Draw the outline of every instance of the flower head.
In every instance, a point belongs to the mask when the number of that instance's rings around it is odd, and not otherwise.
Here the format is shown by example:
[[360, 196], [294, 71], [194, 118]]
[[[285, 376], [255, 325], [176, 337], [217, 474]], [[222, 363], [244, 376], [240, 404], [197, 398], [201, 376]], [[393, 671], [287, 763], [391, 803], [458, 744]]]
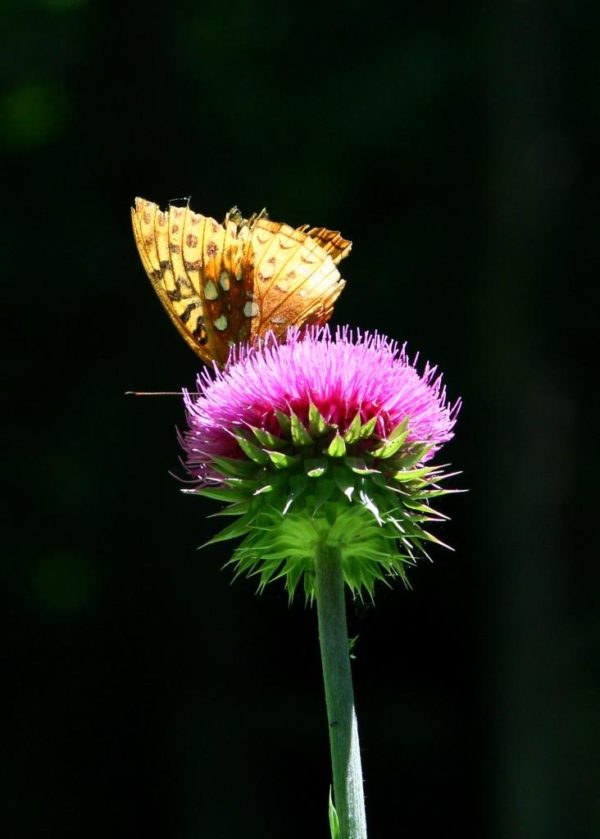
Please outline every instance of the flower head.
[[199, 484], [192, 492], [230, 502], [226, 512], [240, 518], [211, 541], [245, 536], [232, 558], [240, 570], [259, 573], [262, 587], [274, 577], [284, 576], [291, 595], [302, 577], [307, 595], [312, 596], [312, 564], [316, 540], [335, 542], [341, 549], [346, 581], [354, 592], [372, 591], [374, 581], [390, 573], [405, 577], [404, 564], [413, 562], [424, 541], [439, 541], [423, 528], [426, 523], [444, 518], [430, 507], [429, 500], [448, 491], [440, 489], [441, 469], [429, 463], [442, 444], [451, 439], [460, 402], [448, 404], [440, 375], [428, 364], [420, 374], [404, 348], [383, 336], [325, 327], [289, 331], [285, 345], [268, 337], [252, 348], [235, 348], [225, 369], [199, 375], [197, 394], [184, 394], [189, 428], [180, 438], [187, 455], [187, 469]]

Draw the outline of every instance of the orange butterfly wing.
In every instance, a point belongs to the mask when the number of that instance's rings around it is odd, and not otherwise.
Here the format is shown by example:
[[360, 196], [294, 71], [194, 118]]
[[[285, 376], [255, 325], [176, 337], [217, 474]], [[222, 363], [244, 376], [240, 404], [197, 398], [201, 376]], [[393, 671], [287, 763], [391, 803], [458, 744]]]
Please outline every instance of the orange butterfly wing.
[[156, 204], [137, 198], [132, 213], [134, 235], [143, 265], [159, 297], [171, 319], [190, 347], [206, 362], [225, 364], [232, 344], [260, 337], [269, 331], [282, 338], [289, 326], [302, 326], [309, 323], [325, 323], [331, 315], [334, 303], [345, 285], [335, 265], [350, 251], [351, 244], [338, 233], [324, 228], [292, 228], [287, 225], [270, 221], [262, 215], [245, 220], [233, 209], [221, 225], [213, 219], [194, 213], [187, 207], [174, 207], [162, 213]]
[[308, 323], [324, 323], [331, 316], [333, 304], [341, 292], [345, 283], [341, 278], [332, 258], [320, 244], [301, 229], [294, 229], [287, 225], [259, 218], [254, 225], [252, 231], [252, 244], [255, 257], [254, 274], [254, 297], [257, 324], [253, 329], [253, 334], [262, 334], [271, 328], [276, 334], [282, 334], [291, 326], [302, 326]]

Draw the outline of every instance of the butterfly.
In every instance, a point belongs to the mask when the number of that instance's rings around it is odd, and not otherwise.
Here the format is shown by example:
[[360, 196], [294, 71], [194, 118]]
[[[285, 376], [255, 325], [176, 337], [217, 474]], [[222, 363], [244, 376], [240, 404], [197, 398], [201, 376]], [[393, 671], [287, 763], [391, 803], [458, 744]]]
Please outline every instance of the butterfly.
[[335, 265], [350, 252], [352, 243], [335, 231], [305, 225], [295, 229], [286, 224], [268, 220], [265, 210], [245, 220], [235, 207], [226, 214], [223, 224], [192, 211], [189, 206], [172, 206], [164, 213], [155, 203], [136, 197], [132, 215], [134, 236], [144, 268], [169, 316], [187, 343], [205, 363], [225, 364], [231, 347], [240, 342], [252, 342], [269, 332], [282, 339], [290, 326], [302, 327], [309, 324], [324, 324], [331, 316], [334, 303], [345, 285]]

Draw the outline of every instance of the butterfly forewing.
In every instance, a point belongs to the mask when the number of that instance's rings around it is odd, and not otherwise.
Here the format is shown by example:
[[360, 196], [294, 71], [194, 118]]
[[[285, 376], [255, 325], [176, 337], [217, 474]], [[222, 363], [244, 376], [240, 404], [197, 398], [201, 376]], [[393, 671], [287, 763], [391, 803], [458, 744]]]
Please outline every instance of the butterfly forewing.
[[[181, 257], [182, 239], [177, 228], [174, 232], [173, 227], [186, 228], [189, 218], [169, 219], [169, 213], [162, 213], [155, 204], [136, 198], [136, 206], [132, 213], [134, 233], [141, 258], [147, 273], [160, 299], [173, 322], [191, 348], [207, 363], [211, 361], [211, 354], [206, 348], [206, 336], [203, 325], [203, 312], [198, 280], [186, 266], [198, 261], [199, 255], [195, 249], [185, 248]], [[199, 215], [197, 225], [200, 229], [205, 219]], [[184, 212], [195, 216], [186, 208]]]
[[349, 240], [345, 240], [338, 231], [332, 231], [325, 228], [310, 228], [307, 233], [309, 237], [317, 241], [320, 246], [332, 257], [333, 261], [336, 265], [345, 257], [349, 254], [352, 244]]
[[207, 347], [208, 339], [204, 323], [204, 307], [202, 285], [203, 268], [202, 253], [202, 244], [208, 219], [200, 214], [196, 214], [186, 207], [179, 219], [179, 225], [181, 229], [181, 261], [182, 279], [185, 278], [185, 306], [181, 308], [181, 318], [190, 339], [195, 342], [192, 346], [205, 362], [210, 362], [212, 357], [210, 351]]
[[167, 312], [187, 342], [205, 362], [225, 363], [232, 345], [238, 342], [257, 339], [269, 331], [282, 338], [290, 326], [302, 326], [309, 323], [325, 323], [331, 316], [333, 305], [344, 285], [335, 264], [348, 254], [351, 244], [337, 232], [305, 226], [296, 229], [284, 224], [269, 221], [263, 213], [245, 221], [235, 208], [226, 216], [223, 226], [211, 218], [194, 213], [187, 207], [172, 207], [169, 212], [161, 212], [156, 204], [138, 198], [132, 213], [134, 235], [144, 267]]

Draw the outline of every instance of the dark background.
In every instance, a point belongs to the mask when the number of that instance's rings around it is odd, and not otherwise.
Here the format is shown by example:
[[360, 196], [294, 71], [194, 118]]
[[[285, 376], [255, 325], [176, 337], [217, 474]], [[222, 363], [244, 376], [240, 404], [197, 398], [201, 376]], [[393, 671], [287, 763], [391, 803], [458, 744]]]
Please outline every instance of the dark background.
[[179, 2], [132, 5], [108, 0], [29, 0], [4, 8], [0, 110], [7, 190], [2, 221], [8, 377], [4, 388], [8, 449], [9, 528], [2, 570], [3, 659], [2, 818], [6, 839], [326, 837], [329, 760], [314, 611], [274, 586], [259, 599], [252, 581], [231, 582], [226, 550], [195, 550], [219, 525], [204, 517], [219, 505], [183, 497], [168, 470], [179, 470], [175, 426], [183, 420], [178, 399], [125, 399], [124, 390], [191, 387], [199, 364], [168, 321], [143, 272], [130, 233], [129, 208], [136, 194], [158, 202], [192, 194], [193, 209], [219, 218], [235, 203], [248, 214], [267, 205], [273, 219], [338, 228], [355, 242], [333, 321], [381, 330], [442, 367], [451, 397], [465, 399], [455, 439], [445, 450], [470, 493], [444, 501], [452, 520], [440, 534], [457, 552], [438, 551], [411, 574], [413, 590], [379, 588], [375, 604], [350, 606], [351, 634], [359, 635], [354, 672], [363, 748], [370, 836], [563, 838], [600, 836], [597, 551], [592, 539], [596, 517], [597, 377], [591, 366], [597, 320], [589, 289], [599, 277], [600, 7], [592, 2], [398, 3]]

